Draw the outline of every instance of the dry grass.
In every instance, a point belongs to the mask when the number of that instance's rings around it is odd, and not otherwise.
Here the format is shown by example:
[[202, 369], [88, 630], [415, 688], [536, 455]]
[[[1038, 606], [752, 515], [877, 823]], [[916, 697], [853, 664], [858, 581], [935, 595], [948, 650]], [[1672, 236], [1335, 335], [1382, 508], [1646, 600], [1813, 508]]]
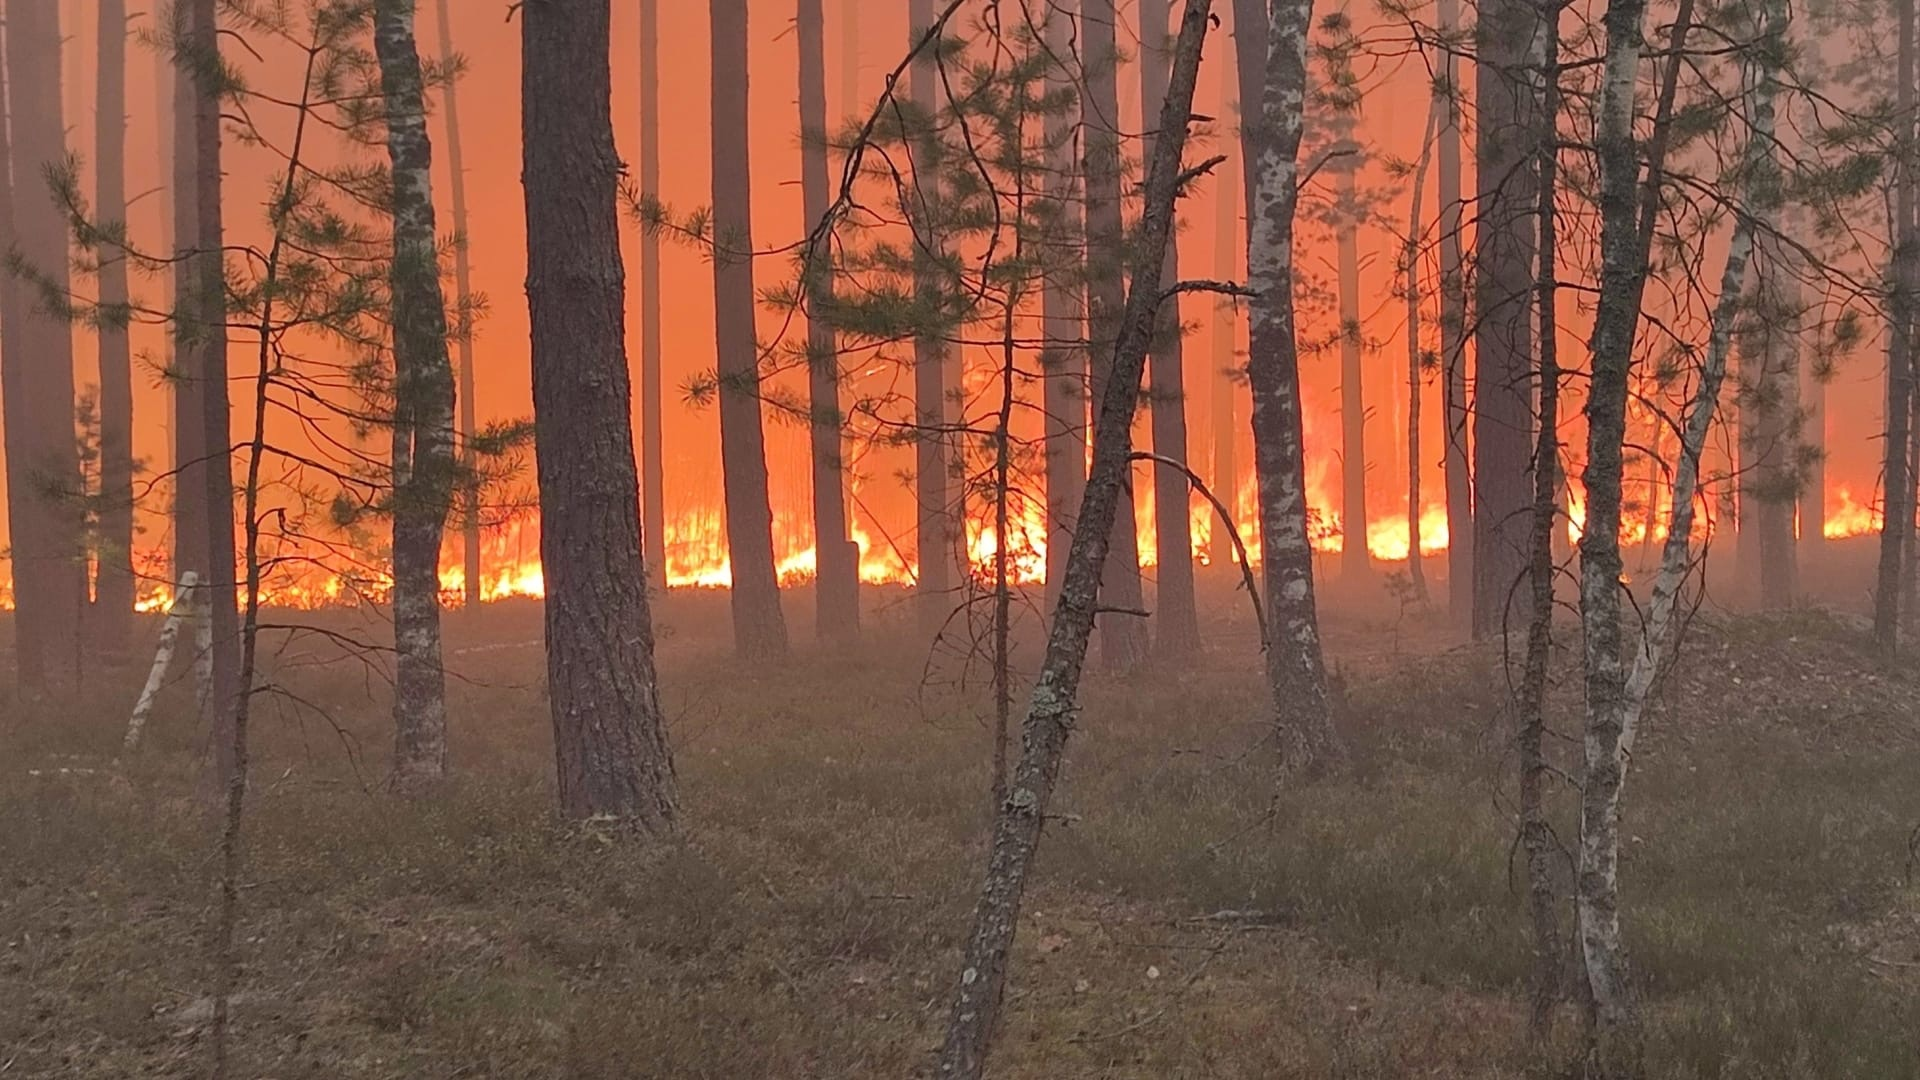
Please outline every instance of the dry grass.
[[[903, 647], [803, 658], [770, 671], [738, 667], [721, 650], [716, 597], [675, 597], [663, 656], [689, 839], [656, 851], [554, 824], [537, 648], [460, 653], [453, 702], [458, 780], [434, 800], [408, 804], [379, 790], [387, 743], [383, 687], [315, 641], [296, 642], [273, 660], [274, 675], [310, 705], [265, 704], [248, 851], [239, 1057], [245, 1077], [904, 1077], [924, 1068], [937, 1039], [987, 823], [983, 694]], [[1417, 626], [1337, 625], [1355, 759], [1344, 777], [1277, 793], [1267, 770], [1255, 661], [1225, 615], [1204, 664], [1092, 686], [1024, 930], [995, 1074], [1008, 1077], [1500, 1078], [1543, 1075], [1520, 1041], [1526, 941], [1510, 850], [1497, 658], [1470, 651], [1422, 652]], [[1698, 627], [1665, 711], [1653, 720], [1628, 793], [1627, 910], [1637, 972], [1649, 996], [1653, 1074], [1659, 1077], [1834, 1078], [1920, 1075], [1920, 891], [1905, 881], [1908, 836], [1920, 818], [1920, 685], [1874, 676], [1847, 624], [1811, 617]], [[137, 673], [93, 684], [83, 702], [8, 715], [0, 737], [0, 1076], [198, 1076], [202, 1067], [211, 835], [194, 796], [200, 749], [176, 688], [146, 750], [119, 775], [49, 772], [109, 764]], [[456, 648], [536, 640], [537, 613], [510, 605], [454, 621]]]

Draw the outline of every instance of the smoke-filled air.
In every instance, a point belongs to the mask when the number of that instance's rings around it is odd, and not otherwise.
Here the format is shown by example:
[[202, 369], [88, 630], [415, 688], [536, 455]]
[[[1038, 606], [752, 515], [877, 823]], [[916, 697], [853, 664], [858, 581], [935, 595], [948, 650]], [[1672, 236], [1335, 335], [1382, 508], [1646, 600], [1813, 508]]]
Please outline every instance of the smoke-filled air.
[[1911, 0], [0, 0], [0, 1002], [0, 1074], [53, 1077], [1306, 1078], [1813, 1080], [1920, 1075], [1920, 26]]

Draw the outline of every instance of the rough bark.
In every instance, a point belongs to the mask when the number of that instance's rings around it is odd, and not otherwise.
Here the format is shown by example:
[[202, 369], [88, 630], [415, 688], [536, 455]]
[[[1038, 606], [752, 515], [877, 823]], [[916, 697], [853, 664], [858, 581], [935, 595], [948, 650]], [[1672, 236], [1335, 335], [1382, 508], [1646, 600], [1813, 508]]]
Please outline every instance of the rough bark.
[[[1044, 371], [1045, 442], [1048, 524], [1047, 609], [1057, 600], [1072, 539], [1074, 520], [1085, 486], [1088, 425], [1088, 359], [1085, 349], [1084, 290], [1076, 274], [1050, 275], [1041, 298], [1046, 347], [1041, 360]], [[1055, 257], [1063, 262], [1081, 249], [1083, 220], [1073, 158], [1075, 119], [1071, 110], [1062, 110], [1047, 119], [1048, 176], [1046, 197], [1055, 203]], [[1046, 84], [1049, 95], [1077, 93], [1077, 83], [1066, 59], [1074, 47], [1078, 0], [1062, 0], [1049, 6], [1043, 32], [1051, 54], [1062, 59], [1050, 67]]]
[[[18, 679], [25, 689], [66, 691], [77, 687], [81, 678], [82, 614], [87, 595], [81, 478], [76, 441], [71, 327], [61, 316], [47, 312], [39, 297], [15, 289], [6, 344], [9, 495], [16, 605], [20, 625], [33, 629], [16, 637]], [[60, 25], [57, 0], [15, 0], [9, 5], [5, 55], [11, 109], [11, 218], [4, 238], [50, 287], [65, 292], [69, 275], [67, 216], [45, 179], [43, 170], [66, 161], [61, 103]]]
[[1159, 254], [1169, 239], [1210, 0], [1186, 0], [1170, 84], [1158, 126], [1160, 134], [1147, 176], [1140, 235], [1145, 258], [1131, 284], [1097, 417], [1090, 476], [1040, 672], [1030, 697], [1021, 753], [996, 819], [991, 851], [936, 1069], [942, 1080], [977, 1080], [982, 1075], [996, 1027], [1024, 893], [1077, 708], [1076, 698], [1102, 587], [1101, 576], [1131, 465], [1131, 429], [1162, 290]]
[[[1236, 299], [1221, 297], [1215, 303], [1212, 329], [1211, 396], [1212, 457], [1208, 483], [1232, 515], [1238, 508], [1239, 478], [1236, 439], [1239, 430], [1238, 387], [1235, 375], [1239, 305]], [[1233, 281], [1239, 276], [1240, 206], [1237, 189], [1240, 170], [1222, 169], [1215, 174], [1215, 278], [1222, 281]], [[1224, 64], [1219, 67], [1221, 75], [1220, 99], [1215, 115], [1224, 118], [1237, 110], [1235, 74]], [[1214, 562], [1226, 562], [1228, 545], [1215, 543], [1209, 552]]]
[[1444, 111], [1437, 144], [1437, 198], [1439, 203], [1440, 337], [1442, 400], [1446, 436], [1443, 461], [1448, 527], [1448, 607], [1450, 620], [1457, 629], [1470, 630], [1472, 623], [1473, 546], [1475, 533], [1469, 450], [1466, 299], [1467, 286], [1463, 268], [1463, 236], [1461, 97], [1463, 93], [1453, 42], [1459, 30], [1459, 0], [1436, 0], [1437, 28], [1449, 44], [1442, 60]]
[[[129, 300], [128, 266], [124, 252], [101, 250], [99, 272], [99, 301], [104, 315], [98, 335], [100, 434], [100, 501], [96, 584], [88, 626], [91, 643], [108, 657], [123, 657], [129, 647], [136, 587], [132, 557], [134, 529], [133, 385], [130, 334], [120, 316]], [[99, 0], [95, 207], [102, 222], [121, 222], [125, 220], [126, 66], [127, 20], [125, 0]]]
[[[1158, 462], [1153, 466], [1156, 551], [1156, 582], [1152, 645], [1161, 659], [1179, 660], [1195, 652], [1200, 646], [1195, 590], [1189, 484], [1184, 470]], [[1177, 294], [1162, 305], [1161, 322], [1150, 356], [1150, 415], [1152, 443], [1156, 455], [1185, 465], [1189, 455], [1181, 312]], [[1164, 99], [1171, 62], [1168, 23], [1170, 8], [1168, 0], [1140, 0], [1139, 13], [1141, 46], [1140, 73], [1142, 116], [1157, 116]], [[1166, 282], [1180, 281], [1178, 235], [1167, 244], [1161, 275]], [[1143, 156], [1150, 157], [1155, 133], [1149, 130], [1143, 142]]]
[[395, 777], [402, 787], [441, 778], [446, 772], [447, 735], [438, 566], [457, 476], [454, 433], [455, 386], [448, 348], [448, 325], [438, 263], [436, 217], [432, 188], [432, 156], [421, 67], [414, 33], [414, 0], [378, 0], [374, 9], [374, 45], [380, 67], [392, 185], [393, 260], [390, 271], [394, 373], [393, 611], [396, 659], [394, 714], [396, 730]]
[[[1889, 305], [1889, 330], [1882, 471], [1884, 509], [1874, 599], [1872, 635], [1876, 649], [1889, 660], [1898, 650], [1902, 569], [1913, 541], [1912, 481], [1907, 454], [1913, 394], [1915, 296], [1920, 284], [1920, 221], [1916, 221], [1916, 171], [1909, 153], [1895, 154], [1895, 201]], [[1895, 112], [1899, 142], [1910, 147], [1915, 139], [1916, 57], [1914, 0], [1895, 0], [1898, 33]]]
[[[657, 592], [666, 589], [666, 523], [664, 482], [663, 371], [660, 238], [654, 230], [640, 231], [641, 402], [642, 422], [643, 555], [649, 583]], [[640, 0], [640, 184], [642, 193], [658, 196], [660, 188], [660, 61], [658, 15], [659, 0]]]
[[[469, 219], [456, 80], [447, 80], [441, 95], [444, 106], [450, 205], [457, 242], [453, 250], [457, 310], [464, 322], [469, 316], [472, 293], [469, 242]], [[463, 325], [453, 339], [457, 358], [457, 439], [459, 447], [469, 446], [477, 430], [476, 376], [471, 328]], [[464, 570], [464, 603], [471, 608], [484, 598], [480, 511], [477, 487], [462, 492], [462, 558]], [[444, 59], [455, 55], [449, 0], [438, 0], [439, 47]]]
[[716, 0], [710, 6], [713, 56], [712, 99], [713, 134], [712, 151], [715, 311], [727, 539], [731, 571], [730, 598], [737, 652], [744, 658], [763, 659], [785, 655], [788, 639], [775, 566], [762, 413], [752, 247], [748, 101], [748, 6], [745, 0]]
[[1352, 582], [1366, 579], [1372, 572], [1368, 535], [1365, 433], [1367, 407], [1364, 392], [1363, 346], [1359, 312], [1358, 200], [1356, 182], [1358, 145], [1353, 139], [1354, 117], [1349, 111], [1334, 118], [1337, 133], [1334, 152], [1344, 155], [1328, 162], [1336, 176], [1336, 252], [1339, 331], [1341, 357], [1342, 483], [1341, 522], [1343, 544], [1341, 562], [1343, 575]]
[[[1126, 233], [1122, 222], [1120, 128], [1117, 82], [1116, 14], [1114, 0], [1084, 0], [1079, 28], [1084, 69], [1082, 107], [1083, 172], [1086, 207], [1088, 276], [1087, 309], [1090, 349], [1090, 391], [1092, 402], [1104, 401], [1123, 313], [1126, 289]], [[1145, 661], [1149, 647], [1147, 621], [1138, 615], [1144, 608], [1135, 516], [1130, 481], [1121, 495], [1122, 507], [1112, 523], [1111, 556], [1105, 562], [1100, 606], [1109, 610], [1098, 619], [1103, 663], [1111, 670], [1126, 671]], [[1133, 268], [1137, 277], [1145, 278], [1145, 266]]]
[[541, 501], [548, 679], [562, 814], [572, 820], [611, 815], [656, 834], [672, 831], [676, 817], [672, 765], [665, 739], [654, 663], [653, 630], [640, 553], [639, 512], [624, 339], [624, 278], [619, 248], [616, 196], [621, 165], [614, 149], [610, 103], [609, 0], [531, 0], [522, 8], [524, 172], [537, 474]]
[[[824, 251], [807, 274], [811, 295], [808, 310], [808, 374], [812, 468], [812, 502], [816, 547], [816, 630], [820, 640], [847, 643], [857, 639], [859, 630], [859, 598], [858, 553], [849, 543], [842, 457], [842, 430], [836, 333], [826, 316], [832, 291], [831, 267]], [[800, 67], [799, 103], [802, 138], [802, 173], [804, 216], [810, 230], [826, 215], [830, 200], [828, 172], [824, 22], [821, 0], [798, 0], [797, 21]]]
[[1532, 445], [1533, 297], [1538, 177], [1535, 149], [1542, 120], [1532, 68], [1538, 61], [1543, 21], [1537, 0], [1489, 0], [1481, 5], [1476, 31], [1476, 169], [1478, 179], [1474, 334], [1476, 362], [1473, 387], [1474, 569], [1473, 630], [1477, 638], [1505, 632], [1509, 604], [1522, 587], [1531, 496], [1528, 476]]
[[1638, 300], [1648, 270], [1632, 219], [1637, 165], [1632, 126], [1632, 99], [1645, 6], [1637, 0], [1614, 3], [1606, 15], [1607, 51], [1597, 143], [1601, 166], [1602, 278], [1593, 341], [1594, 370], [1588, 404], [1587, 517], [1581, 543], [1581, 610], [1585, 638], [1586, 698], [1585, 765], [1576, 894], [1580, 945], [1590, 1003], [1591, 1065], [1603, 1075], [1630, 1075], [1638, 1063], [1638, 1027], [1620, 931], [1618, 880], [1620, 801], [1637, 727], [1655, 677], [1672, 656], [1678, 625], [1676, 597], [1693, 564], [1691, 535], [1702, 455], [1725, 376], [1758, 220], [1777, 210], [1780, 189], [1772, 165], [1776, 98], [1786, 16], [1784, 0], [1767, 0], [1757, 58], [1747, 60], [1745, 117], [1749, 128], [1740, 174], [1743, 180], [1706, 356], [1683, 424], [1669, 533], [1630, 671], [1622, 662], [1620, 584], [1621, 453]]
[[[1565, 983], [1567, 953], [1560, 926], [1561, 891], [1557, 882], [1558, 846], [1546, 809], [1547, 785], [1551, 777], [1545, 746], [1545, 708], [1554, 608], [1555, 544], [1563, 479], [1559, 465], [1559, 369], [1557, 349], [1557, 226], [1555, 203], [1557, 180], [1557, 130], [1545, 127], [1537, 152], [1540, 182], [1537, 209], [1539, 252], [1536, 292], [1542, 327], [1538, 372], [1538, 399], [1527, 578], [1530, 596], [1525, 665], [1516, 705], [1520, 835], [1526, 865], [1527, 901], [1534, 946], [1529, 1034], [1538, 1046], [1550, 1035], [1554, 1010]], [[1558, 115], [1559, 41], [1557, 21], [1546, 24], [1545, 64], [1541, 79], [1545, 112], [1550, 116]]]
[[1249, 247], [1249, 284], [1252, 290], [1249, 374], [1262, 549], [1262, 571], [1269, 604], [1272, 642], [1264, 661], [1275, 708], [1282, 762], [1291, 769], [1313, 769], [1337, 750], [1317, 615], [1306, 497], [1303, 420], [1294, 306], [1294, 218], [1298, 200], [1297, 163], [1307, 83], [1306, 60], [1312, 13], [1311, 0], [1272, 0], [1266, 41], [1270, 43], [1264, 71]]
[[[943, 627], [955, 602], [955, 579], [949, 555], [958, 529], [953, 517], [948, 455], [949, 421], [945, 369], [951, 361], [944, 338], [929, 324], [916, 335], [913, 348], [916, 437], [915, 482], [917, 505], [916, 552], [916, 585], [922, 629], [932, 635]], [[937, 108], [939, 81], [937, 49], [927, 48], [915, 53], [910, 72], [910, 96], [914, 111], [925, 128], [915, 146], [915, 196], [919, 209], [914, 225], [916, 298], [923, 308], [932, 309], [941, 291], [935, 260], [941, 244], [938, 227], [939, 211], [940, 141], [933, 127]], [[909, 42], [918, 43], [934, 20], [932, 0], [909, 0]]]
[[1746, 332], [1740, 335], [1739, 360], [1743, 372], [1739, 389], [1740, 436], [1739, 539], [1741, 561], [1752, 561], [1745, 584], [1749, 598], [1765, 610], [1791, 607], [1798, 593], [1794, 514], [1799, 482], [1799, 301], [1790, 251], [1775, 235], [1758, 242], [1753, 260], [1752, 310]]

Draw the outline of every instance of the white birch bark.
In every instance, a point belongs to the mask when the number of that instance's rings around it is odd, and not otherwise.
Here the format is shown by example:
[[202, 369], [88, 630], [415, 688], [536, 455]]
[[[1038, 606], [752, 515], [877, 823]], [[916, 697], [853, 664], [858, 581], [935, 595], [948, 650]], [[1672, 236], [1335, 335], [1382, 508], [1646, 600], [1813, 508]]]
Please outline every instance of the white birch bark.
[[138, 748], [155, 701], [173, 661], [181, 627], [196, 608], [195, 596], [198, 590], [198, 575], [188, 570], [183, 576], [164, 622], [152, 666], [130, 718], [122, 749], [122, 753], [131, 753]]

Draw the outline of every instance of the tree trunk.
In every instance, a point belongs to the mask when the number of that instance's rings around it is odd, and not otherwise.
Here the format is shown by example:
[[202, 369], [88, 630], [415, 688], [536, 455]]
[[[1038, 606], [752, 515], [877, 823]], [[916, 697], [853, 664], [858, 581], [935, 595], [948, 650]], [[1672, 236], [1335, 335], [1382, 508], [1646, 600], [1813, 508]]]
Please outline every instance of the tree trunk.
[[393, 609], [396, 661], [394, 714], [396, 728], [395, 777], [402, 787], [437, 780], [447, 771], [446, 717], [438, 565], [457, 472], [454, 451], [454, 379], [448, 353], [448, 328], [437, 255], [436, 215], [432, 191], [432, 158], [420, 61], [415, 38], [414, 0], [377, 0], [374, 43], [380, 69], [392, 179], [393, 261], [390, 271], [394, 373]]
[[[124, 252], [103, 248], [100, 252], [99, 299], [104, 315], [98, 334], [100, 393], [100, 516], [97, 552], [97, 579], [89, 628], [92, 642], [104, 655], [124, 659], [130, 643], [136, 587], [132, 557], [134, 530], [133, 381], [129, 330], [120, 316], [129, 300], [128, 266]], [[125, 220], [126, 64], [127, 26], [125, 0], [98, 0], [98, 92], [95, 154], [97, 215], [106, 223]]]
[[548, 675], [562, 814], [569, 819], [616, 816], [656, 835], [672, 831], [676, 815], [672, 763], [665, 740], [653, 654], [653, 630], [640, 553], [639, 516], [624, 338], [624, 280], [619, 248], [616, 197], [621, 167], [614, 148], [610, 107], [609, 0], [533, 0], [522, 9], [524, 169], [537, 471], [541, 502]]
[[[1156, 589], [1152, 644], [1160, 658], [1178, 661], [1200, 648], [1189, 503], [1190, 489], [1186, 473], [1165, 463], [1153, 465], [1156, 537]], [[1165, 301], [1150, 360], [1150, 416], [1153, 451], [1162, 457], [1185, 464], [1189, 454], [1185, 391], [1183, 333], [1179, 299], [1178, 294]], [[1142, 116], [1157, 116], [1164, 99], [1171, 62], [1168, 23], [1170, 11], [1168, 0], [1139, 0]], [[1180, 280], [1178, 235], [1168, 243], [1161, 275], [1163, 280], [1173, 284]], [[1143, 141], [1143, 156], [1151, 157], [1154, 132], [1149, 131]]]
[[1473, 433], [1475, 519], [1473, 628], [1476, 638], [1505, 632], [1510, 599], [1518, 594], [1527, 563], [1532, 405], [1529, 386], [1533, 365], [1533, 296], [1538, 176], [1534, 150], [1543, 121], [1530, 66], [1538, 55], [1543, 22], [1536, 0], [1490, 0], [1482, 5], [1476, 29], [1478, 225], [1476, 232], [1476, 304]]
[[[1450, 622], [1461, 631], [1472, 629], [1474, 536], [1472, 481], [1469, 460], [1466, 296], [1467, 286], [1463, 270], [1464, 222], [1461, 192], [1462, 148], [1459, 61], [1450, 48], [1442, 58], [1444, 112], [1437, 145], [1438, 171], [1440, 294], [1440, 344], [1442, 399], [1446, 437], [1443, 461], [1448, 527], [1448, 601]], [[1438, 31], [1450, 42], [1459, 30], [1459, 0], [1437, 0]]]
[[[71, 325], [46, 311], [37, 296], [16, 294], [7, 335], [8, 368], [16, 368], [18, 378], [9, 382], [8, 404], [10, 513], [18, 625], [33, 631], [17, 635], [18, 677], [23, 688], [76, 689], [81, 678], [82, 612], [88, 597], [81, 474], [77, 450]], [[15, 0], [9, 5], [5, 55], [11, 111], [12, 218], [6, 239], [47, 286], [65, 292], [69, 277], [68, 216], [44, 178], [43, 169], [66, 162], [61, 102], [60, 30], [58, 0]], [[16, 425], [20, 431], [19, 452], [12, 452]]]
[[[642, 229], [640, 236], [641, 394], [642, 428], [643, 553], [648, 583], [659, 593], [667, 588], [664, 454], [660, 240], [655, 230]], [[642, 193], [658, 197], [660, 186], [660, 67], [658, 14], [659, 0], [640, 0], [640, 184]]]
[[[1082, 99], [1083, 170], [1087, 232], [1087, 283], [1091, 400], [1104, 401], [1125, 300], [1127, 264], [1125, 231], [1122, 219], [1120, 129], [1117, 83], [1116, 17], [1114, 0], [1083, 0], [1080, 27], [1085, 89]], [[1149, 645], [1139, 562], [1137, 531], [1130, 473], [1112, 524], [1111, 557], [1105, 560], [1101, 605], [1106, 610], [1099, 621], [1103, 662], [1110, 670], [1129, 671], [1145, 661]], [[1145, 277], [1144, 268], [1135, 268], [1136, 276]]]
[[1799, 422], [1799, 302], [1790, 251], [1777, 237], [1770, 236], [1758, 242], [1753, 262], [1753, 307], [1749, 331], [1742, 336], [1741, 362], [1745, 370], [1740, 393], [1741, 430], [1740, 541], [1742, 554], [1752, 549], [1751, 597], [1763, 610], [1791, 607], [1798, 593], [1794, 529], [1794, 514], [1800, 477], [1797, 429]]
[[713, 51], [712, 120], [714, 271], [721, 430], [728, 547], [732, 578], [730, 596], [737, 651], [744, 658], [765, 659], [784, 655], [789, 645], [776, 572], [762, 417], [753, 266], [747, 78], [749, 66], [746, 0], [714, 0], [710, 7]]
[[1407, 457], [1408, 575], [1414, 601], [1423, 608], [1430, 602], [1423, 564], [1421, 514], [1422, 508], [1421, 475], [1423, 466], [1420, 433], [1422, 406], [1422, 351], [1421, 347], [1422, 299], [1420, 284], [1420, 237], [1422, 233], [1422, 207], [1428, 169], [1431, 163], [1436, 129], [1448, 104], [1439, 97], [1434, 98], [1411, 183], [1412, 194], [1407, 237], [1402, 254], [1403, 289], [1407, 315], [1406, 333], [1408, 362]]
[[[836, 334], [826, 315], [832, 297], [831, 254], [824, 249], [816, 253], [808, 273], [808, 378], [811, 416], [812, 500], [816, 547], [816, 629], [820, 640], [845, 643], [857, 640], [859, 630], [859, 584], [857, 551], [849, 543], [841, 454], [842, 428]], [[804, 216], [810, 231], [825, 217], [831, 200], [828, 175], [824, 17], [821, 0], [798, 0], [797, 20], [800, 67], [799, 105], [802, 136]]]
[[[913, 349], [916, 438], [915, 482], [917, 503], [916, 584], [922, 629], [935, 635], [944, 627], [956, 601], [951, 551], [959, 524], [953, 518], [948, 456], [947, 345], [939, 333], [925, 328], [914, 338]], [[915, 198], [922, 210], [913, 224], [915, 253], [915, 292], [922, 307], [933, 305], [942, 289], [935, 260], [941, 244], [939, 233], [940, 139], [935, 128], [939, 83], [938, 48], [926, 48], [914, 55], [910, 76], [912, 109], [923, 129], [916, 138]], [[934, 21], [932, 0], [909, 0], [909, 41], [917, 43]]]
[[1263, 76], [1262, 108], [1249, 253], [1249, 284], [1252, 290], [1249, 371], [1262, 544], [1262, 570], [1269, 603], [1272, 644], [1264, 659], [1276, 713], [1283, 764], [1292, 769], [1313, 769], [1337, 750], [1315, 601], [1305, 476], [1303, 422], [1294, 308], [1294, 220], [1297, 203], [1297, 161], [1307, 84], [1306, 53], [1312, 14], [1311, 0], [1273, 0], [1266, 41], [1270, 43]]
[[[1907, 454], [1913, 393], [1915, 293], [1920, 284], [1920, 223], [1916, 223], [1916, 172], [1910, 151], [1894, 154], [1895, 188], [1888, 361], [1883, 462], [1884, 506], [1873, 610], [1873, 642], [1883, 657], [1891, 659], [1898, 649], [1902, 569], [1913, 538], [1914, 512]], [[1898, 31], [1895, 117], [1899, 144], [1911, 148], [1915, 134], [1915, 16], [1913, 0], [1895, 0]]]
[[1365, 428], [1367, 408], [1364, 393], [1363, 346], [1359, 312], [1359, 265], [1357, 235], [1360, 212], [1356, 190], [1358, 144], [1352, 138], [1354, 118], [1350, 112], [1334, 118], [1338, 134], [1334, 152], [1348, 155], [1329, 161], [1336, 174], [1336, 237], [1341, 371], [1342, 463], [1342, 573], [1350, 581], [1363, 581], [1371, 575], [1366, 488]]
[[[1525, 854], [1528, 901], [1534, 948], [1529, 1033], [1536, 1046], [1544, 1044], [1551, 1032], [1553, 1013], [1565, 983], [1567, 954], [1560, 927], [1561, 890], [1556, 885], [1559, 852], [1546, 807], [1547, 786], [1551, 776], [1545, 746], [1545, 709], [1554, 609], [1555, 546], [1563, 480], [1559, 463], [1559, 366], [1557, 356], [1557, 225], [1555, 209], [1558, 131], [1544, 125], [1537, 153], [1540, 180], [1537, 207], [1539, 254], [1536, 292], [1541, 318], [1538, 407], [1527, 579], [1531, 596], [1524, 672], [1517, 702], [1520, 833]], [[1543, 110], [1548, 117], [1559, 114], [1559, 37], [1557, 19], [1545, 23], [1545, 61], [1541, 78]]]
[[[1211, 423], [1213, 440], [1209, 486], [1231, 513], [1238, 513], [1239, 475], [1235, 438], [1239, 432], [1236, 367], [1239, 302], [1236, 298], [1216, 298], [1212, 330]], [[1234, 281], [1239, 275], [1238, 259], [1241, 200], [1235, 196], [1241, 170], [1221, 169], [1215, 173], [1215, 277], [1222, 281]], [[1216, 115], [1223, 118], [1236, 111], [1236, 77], [1225, 64], [1219, 66], [1221, 85]], [[1209, 546], [1213, 562], [1228, 564], [1238, 556], [1230, 554], [1232, 545], [1224, 537]]]
[[1622, 664], [1619, 531], [1625, 411], [1641, 291], [1648, 272], [1633, 214], [1638, 164], [1632, 125], [1635, 74], [1641, 53], [1642, 0], [1617, 0], [1606, 14], [1607, 50], [1596, 147], [1601, 168], [1602, 270], [1592, 349], [1593, 369], [1588, 405], [1587, 516], [1581, 542], [1581, 608], [1585, 643], [1586, 699], [1585, 763], [1576, 894], [1580, 941], [1590, 1000], [1593, 1066], [1603, 1075], [1632, 1075], [1639, 1063], [1638, 1029], [1620, 931], [1618, 884], [1620, 798], [1639, 720], [1656, 674], [1670, 660], [1678, 624], [1674, 599], [1693, 565], [1691, 534], [1700, 463], [1725, 373], [1758, 220], [1769, 220], [1779, 205], [1778, 177], [1773, 167], [1774, 105], [1786, 17], [1784, 0], [1767, 0], [1759, 60], [1748, 59], [1745, 80], [1749, 135], [1740, 171], [1742, 190], [1698, 387], [1684, 419], [1671, 522], [1643, 631], [1630, 673]]
[[1031, 694], [1020, 758], [996, 820], [991, 851], [938, 1064], [941, 1080], [977, 1080], [982, 1075], [995, 1030], [1026, 884], [1062, 761], [1102, 586], [1101, 576], [1131, 466], [1131, 429], [1162, 292], [1159, 255], [1170, 236], [1210, 0], [1186, 0], [1170, 84], [1158, 126], [1160, 134], [1147, 176], [1140, 233], [1142, 264], [1132, 281], [1099, 407], [1090, 476], [1042, 666]]
[[[451, 214], [458, 241], [453, 249], [455, 285], [461, 326], [453, 338], [457, 353], [458, 444], [472, 466], [470, 446], [477, 429], [476, 377], [471, 326], [465, 324], [471, 317], [470, 231], [456, 82], [448, 79], [442, 91], [445, 110], [446, 145], [450, 179]], [[469, 608], [484, 600], [484, 570], [482, 564], [479, 492], [476, 486], [464, 493], [462, 510], [464, 601]], [[454, 47], [449, 0], [438, 0], [439, 44], [443, 59], [453, 57]]]
[[[1057, 600], [1072, 539], [1074, 519], [1085, 488], [1089, 396], [1083, 285], [1071, 275], [1054, 274], [1046, 280], [1042, 300], [1045, 350], [1043, 354], [1047, 501], [1049, 522], [1046, 603], [1050, 611]], [[1050, 113], [1046, 122], [1048, 172], [1046, 196], [1056, 205], [1055, 257], [1063, 261], [1082, 245], [1083, 214], [1075, 173], [1073, 149], [1076, 129], [1072, 109]], [[1077, 81], [1068, 66], [1077, 28], [1076, 0], [1058, 0], [1048, 8], [1043, 30], [1051, 55], [1061, 58], [1050, 66], [1046, 85], [1048, 94], [1078, 94]]]

